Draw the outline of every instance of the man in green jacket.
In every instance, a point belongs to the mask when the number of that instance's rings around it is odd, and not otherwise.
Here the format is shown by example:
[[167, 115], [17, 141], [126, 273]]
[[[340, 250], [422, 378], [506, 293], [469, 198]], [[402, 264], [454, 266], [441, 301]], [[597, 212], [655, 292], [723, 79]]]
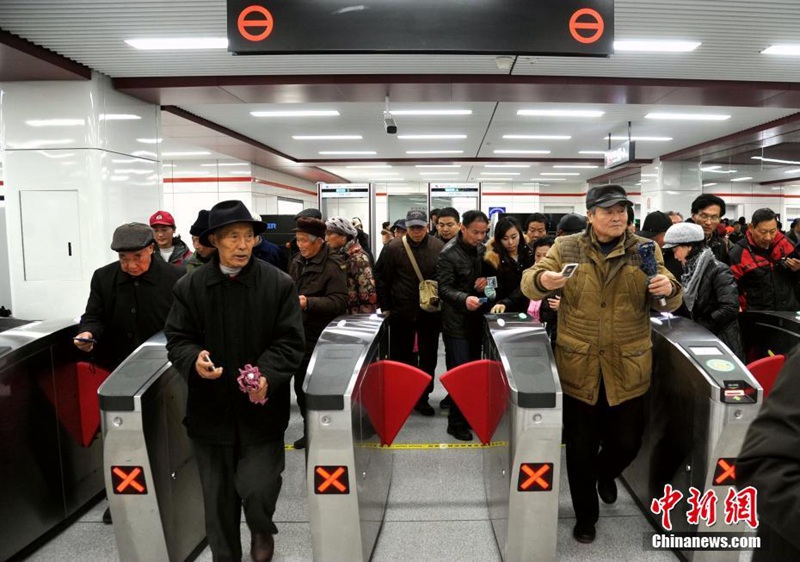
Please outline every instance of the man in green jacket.
[[[632, 204], [623, 188], [615, 184], [591, 188], [586, 199], [589, 224], [586, 231], [557, 239], [545, 258], [523, 273], [521, 288], [530, 299], [543, 299], [552, 291], [562, 289], [555, 357], [562, 388], [568, 476], [577, 521], [573, 533], [576, 540], [587, 543], [593, 541], [599, 512], [598, 493], [605, 503], [613, 503], [617, 496], [615, 479], [636, 456], [640, 447], [643, 425], [643, 396], [649, 389], [652, 365], [649, 310], [673, 311], [680, 306], [682, 294], [680, 285], [664, 266], [660, 248], [654, 250], [659, 272], [650, 279], [642, 270], [638, 246], [649, 241], [627, 232], [628, 209]], [[567, 263], [579, 264], [569, 279], [560, 272]]]

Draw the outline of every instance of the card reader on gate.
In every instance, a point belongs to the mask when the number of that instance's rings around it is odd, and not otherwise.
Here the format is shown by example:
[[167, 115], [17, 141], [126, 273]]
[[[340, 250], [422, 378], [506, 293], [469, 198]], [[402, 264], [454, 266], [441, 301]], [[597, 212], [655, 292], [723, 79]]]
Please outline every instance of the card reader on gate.
[[742, 404], [755, 403], [757, 395], [756, 389], [743, 380], [725, 380], [724, 385], [722, 389], [720, 398], [723, 403], [738, 403]]

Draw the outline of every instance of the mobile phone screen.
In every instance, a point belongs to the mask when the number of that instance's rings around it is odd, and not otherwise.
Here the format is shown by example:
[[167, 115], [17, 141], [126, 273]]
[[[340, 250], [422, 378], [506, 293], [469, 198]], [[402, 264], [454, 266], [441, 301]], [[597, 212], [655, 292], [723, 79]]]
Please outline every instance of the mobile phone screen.
[[565, 278], [570, 278], [578, 268], [578, 264], [576, 263], [570, 263], [565, 265], [561, 272], [562, 274]]

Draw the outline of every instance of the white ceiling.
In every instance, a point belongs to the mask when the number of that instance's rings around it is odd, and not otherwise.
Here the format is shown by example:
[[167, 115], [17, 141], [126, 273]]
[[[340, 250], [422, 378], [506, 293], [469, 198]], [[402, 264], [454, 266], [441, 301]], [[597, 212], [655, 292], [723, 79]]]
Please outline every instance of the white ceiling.
[[[317, 154], [324, 150], [371, 150], [377, 153], [364, 160], [416, 158], [406, 150], [463, 150], [456, 158], [504, 158], [493, 150], [550, 149], [550, 154], [530, 157], [564, 159], [592, 158], [577, 151], [606, 149], [606, 134], [626, 135], [628, 121], [633, 122], [633, 135], [668, 136], [672, 142], [637, 142], [637, 158], [649, 159], [793, 114], [796, 108], [767, 108], [584, 104], [573, 107], [602, 109], [606, 115], [597, 119], [555, 119], [516, 116], [517, 109], [548, 105], [532, 103], [484, 102], [435, 104], [436, 107], [472, 109], [472, 116], [448, 117], [396, 117], [400, 134], [464, 134], [467, 139], [440, 141], [402, 140], [383, 131], [382, 103], [346, 103], [314, 104], [314, 108], [338, 109], [341, 117], [310, 119], [261, 119], [250, 116], [249, 111], [271, 109], [269, 104], [222, 103], [211, 105], [180, 104], [181, 108], [259, 141], [294, 158], [304, 160], [351, 158]], [[1, 0], [0, 27], [115, 78], [255, 75], [410, 74], [508, 74], [496, 65], [494, 56], [418, 55], [376, 55], [234, 56], [223, 50], [165, 52], [136, 50], [124, 43], [124, 39], [151, 37], [224, 37], [226, 33], [226, 0]], [[607, 77], [794, 82], [800, 74], [800, 57], [763, 56], [760, 51], [773, 43], [800, 43], [800, 0], [671, 0], [615, 0], [616, 39], [677, 39], [703, 42], [693, 53], [673, 54], [618, 53], [606, 59], [557, 57], [518, 57], [510, 73], [521, 76]], [[643, 115], [655, 109], [662, 111], [725, 113], [733, 116], [728, 121], [699, 123], [647, 121]], [[473, 163], [455, 164], [462, 168], [440, 169], [442, 180], [478, 181], [487, 168]], [[519, 181], [554, 172], [553, 163], [529, 162], [530, 168], [503, 170]], [[431, 179], [412, 164], [391, 163], [392, 169], [379, 170], [410, 181]], [[363, 141], [297, 141], [290, 137], [297, 134], [359, 134]], [[504, 134], [570, 134], [570, 141], [531, 141], [502, 139]], [[320, 167], [353, 181], [364, 181], [366, 174], [341, 165], [319, 163]], [[188, 139], [165, 139], [160, 151], [192, 150]], [[561, 170], [581, 175], [565, 176], [567, 183], [581, 182], [604, 171], [600, 168], [592, 170]], [[394, 104], [391, 109], [432, 108], [434, 104]], [[446, 156], [418, 156], [432, 163], [449, 163]], [[311, 104], [292, 104], [294, 110]]]

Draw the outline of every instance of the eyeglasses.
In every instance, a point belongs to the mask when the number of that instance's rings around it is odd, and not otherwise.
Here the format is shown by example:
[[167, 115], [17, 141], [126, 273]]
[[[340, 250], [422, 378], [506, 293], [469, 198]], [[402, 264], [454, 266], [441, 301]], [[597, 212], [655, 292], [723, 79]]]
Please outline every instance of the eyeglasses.
[[708, 215], [703, 212], [701, 212], [694, 215], [702, 222], [719, 222], [721, 218], [719, 215]]

